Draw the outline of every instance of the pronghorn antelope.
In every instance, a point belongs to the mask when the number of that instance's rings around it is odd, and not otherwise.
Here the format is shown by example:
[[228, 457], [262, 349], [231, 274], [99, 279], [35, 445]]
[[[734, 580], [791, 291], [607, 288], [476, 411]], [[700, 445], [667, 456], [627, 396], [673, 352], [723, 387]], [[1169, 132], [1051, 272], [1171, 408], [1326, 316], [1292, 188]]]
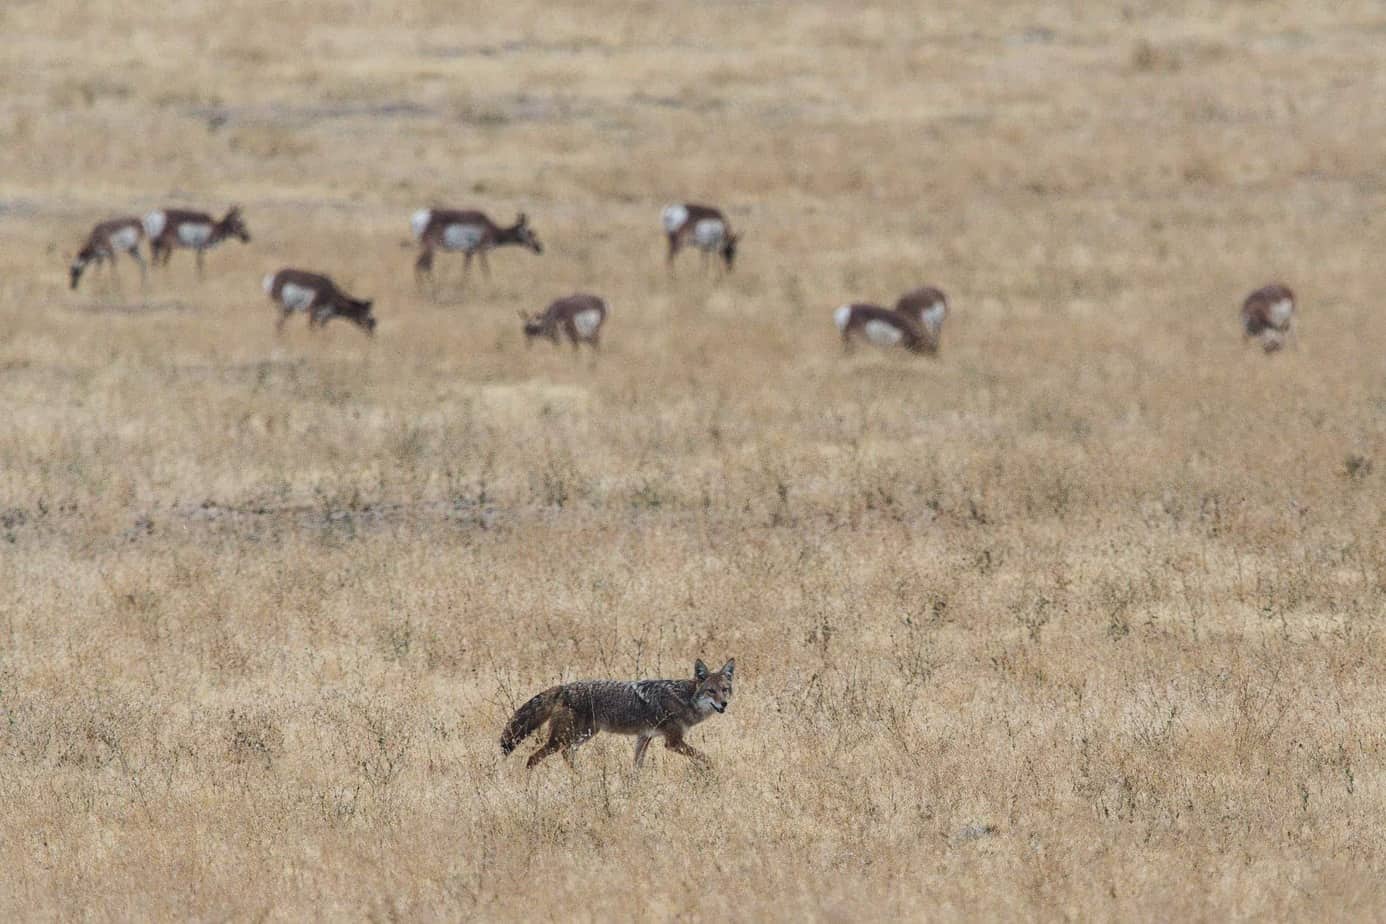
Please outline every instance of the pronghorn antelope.
[[925, 331], [931, 343], [930, 352], [936, 352], [940, 343], [942, 326], [949, 312], [948, 302], [944, 293], [935, 287], [925, 286], [908, 291], [898, 299], [895, 307], [896, 311], [909, 317]]
[[521, 313], [527, 345], [536, 337], [547, 337], [557, 346], [565, 335], [576, 351], [583, 342], [597, 349], [600, 345], [600, 331], [610, 311], [602, 298], [588, 294], [575, 294], [553, 301], [544, 312], [529, 316]]
[[912, 353], [933, 352], [933, 344], [926, 330], [908, 316], [898, 311], [868, 304], [847, 304], [834, 310], [834, 320], [842, 338], [844, 349], [850, 350], [856, 338], [861, 338], [876, 346], [883, 347], [899, 346]]
[[146, 275], [146, 264], [139, 251], [139, 246], [144, 237], [144, 231], [140, 219], [132, 217], [122, 217], [99, 223], [94, 227], [70, 266], [70, 288], [75, 290], [86, 267], [93, 262], [99, 265], [108, 261], [113, 274], [116, 269], [116, 258], [120, 252], [127, 253], [139, 264], [142, 282]]
[[509, 227], [499, 226], [483, 213], [475, 210], [422, 209], [415, 212], [411, 218], [411, 225], [414, 236], [423, 247], [415, 266], [416, 278], [432, 274], [434, 250], [459, 251], [465, 254], [464, 271], [469, 271], [473, 256], [478, 256], [483, 270], [489, 277], [488, 251], [503, 245], [517, 245], [525, 247], [537, 254], [543, 254], [542, 245], [528, 224], [527, 215], [518, 213], [515, 224]]
[[195, 250], [198, 276], [202, 277], [204, 266], [204, 252], [232, 236], [248, 244], [251, 238], [244, 222], [239, 206], [232, 206], [219, 221], [207, 213], [175, 209], [161, 209], [150, 212], [142, 221], [150, 241], [152, 262], [156, 266], [167, 264], [175, 247]]
[[320, 327], [336, 316], [357, 324], [369, 335], [374, 333], [376, 320], [372, 313], [373, 301], [355, 299], [345, 293], [327, 276], [290, 268], [285, 268], [264, 277], [263, 284], [264, 290], [279, 307], [281, 312], [275, 331], [281, 332], [284, 324], [293, 312], [300, 311], [307, 313], [310, 328]]
[[712, 253], [720, 254], [728, 271], [733, 267], [740, 235], [733, 233], [727, 220], [721, 211], [712, 207], [688, 203], [667, 205], [662, 211], [663, 227], [668, 239], [667, 263], [671, 269], [678, 251], [688, 243], [702, 251], [704, 264]]
[[1289, 288], [1280, 284], [1272, 284], [1254, 291], [1245, 299], [1241, 312], [1241, 317], [1245, 338], [1258, 338], [1264, 351], [1268, 353], [1281, 349], [1290, 335], [1295, 307], [1295, 296]]

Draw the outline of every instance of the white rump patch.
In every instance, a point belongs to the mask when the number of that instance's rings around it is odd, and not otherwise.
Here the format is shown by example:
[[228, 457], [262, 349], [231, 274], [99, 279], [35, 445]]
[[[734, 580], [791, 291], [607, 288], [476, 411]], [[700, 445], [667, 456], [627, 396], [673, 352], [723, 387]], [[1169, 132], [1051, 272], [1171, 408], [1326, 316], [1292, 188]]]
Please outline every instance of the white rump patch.
[[316, 295], [317, 290], [292, 283], [287, 283], [281, 288], [280, 297], [281, 303], [290, 310], [308, 310]]
[[922, 323], [933, 333], [937, 335], [946, 317], [947, 311], [946, 303], [942, 301], [936, 301], [921, 313]]
[[834, 311], [833, 316], [835, 325], [840, 332], [845, 332], [850, 322], [852, 313], [852, 309], [850, 305], [842, 305]]
[[470, 252], [478, 249], [484, 237], [484, 231], [480, 226], [464, 224], [451, 224], [444, 229], [442, 240], [444, 248], [451, 250], [458, 250]]
[[573, 317], [573, 324], [578, 335], [583, 338], [589, 338], [598, 330], [602, 323], [602, 313], [595, 309], [589, 309], [576, 313]]
[[688, 210], [684, 205], [677, 204], [667, 206], [662, 213], [663, 226], [666, 233], [675, 233], [688, 221]]
[[274, 284], [277, 274], [273, 273], [264, 276], [262, 280], [262, 285], [263, 289], [267, 295], [273, 295], [273, 290]]
[[413, 213], [410, 223], [413, 234], [416, 240], [421, 240], [426, 229], [432, 217], [432, 209], [422, 209]]
[[903, 338], [903, 333], [899, 328], [885, 321], [872, 319], [863, 324], [864, 337], [871, 343], [877, 346], [885, 347], [897, 345]]
[[108, 236], [108, 244], [113, 250], [128, 252], [132, 250], [139, 244], [139, 234], [135, 228], [126, 225]]
[[187, 247], [196, 248], [201, 248], [206, 246], [213, 233], [213, 228], [210, 224], [190, 223], [183, 223], [177, 227], [177, 237], [180, 243]]
[[1294, 309], [1293, 300], [1284, 297], [1270, 306], [1269, 315], [1271, 322], [1276, 328], [1283, 328], [1288, 324]]
[[726, 232], [725, 223], [718, 219], [711, 218], [701, 220], [694, 226], [693, 237], [694, 243], [700, 248], [706, 250], [712, 250], [721, 246], [725, 238]]
[[147, 236], [153, 239], [158, 237], [163, 231], [166, 226], [167, 220], [165, 212], [161, 210], [156, 210], [147, 214], [143, 219], [143, 223]]

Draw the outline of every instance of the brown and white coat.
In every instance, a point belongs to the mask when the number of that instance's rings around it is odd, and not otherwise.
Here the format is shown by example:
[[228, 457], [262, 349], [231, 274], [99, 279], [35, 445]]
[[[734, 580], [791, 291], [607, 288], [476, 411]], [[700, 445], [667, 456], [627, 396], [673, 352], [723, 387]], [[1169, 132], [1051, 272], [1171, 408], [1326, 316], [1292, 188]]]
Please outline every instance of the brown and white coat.
[[209, 213], [179, 209], [156, 209], [143, 218], [144, 229], [150, 241], [152, 263], [156, 266], [167, 264], [174, 249], [181, 248], [195, 250], [197, 270], [200, 277], [203, 272], [205, 251], [232, 237], [248, 244], [251, 239], [238, 206], [232, 206], [220, 220], [214, 219]]
[[358, 325], [368, 334], [372, 334], [377, 324], [372, 312], [373, 301], [354, 298], [346, 294], [327, 276], [293, 268], [285, 268], [264, 277], [263, 287], [267, 295], [279, 306], [281, 312], [275, 331], [281, 331], [289, 316], [298, 310], [307, 314], [310, 328], [320, 327], [333, 318], [342, 318]]
[[949, 313], [949, 306], [946, 296], [940, 289], [930, 286], [923, 286], [907, 292], [898, 299], [895, 307], [896, 311], [909, 317], [919, 325], [930, 338], [932, 345], [931, 351], [936, 351], [940, 343], [942, 326]]
[[139, 246], [144, 237], [144, 230], [140, 219], [133, 217], [121, 217], [99, 223], [92, 230], [70, 266], [70, 288], [75, 290], [86, 267], [94, 263], [98, 266], [108, 261], [112, 272], [115, 272], [116, 256], [121, 253], [127, 253], [139, 264], [142, 281], [147, 273], [146, 264], [139, 251]]
[[927, 330], [904, 313], [870, 304], [855, 303], [841, 306], [834, 311], [834, 322], [841, 336], [844, 348], [849, 350], [858, 338], [879, 347], [900, 347], [912, 353], [933, 353], [935, 346]]
[[704, 264], [710, 254], [717, 253], [722, 257], [727, 270], [732, 270], [740, 237], [734, 232], [724, 214], [718, 208], [692, 203], [680, 203], [666, 206], [662, 212], [662, 224], [668, 240], [667, 262], [671, 268], [676, 255], [683, 246], [688, 245], [698, 248], [703, 254]]
[[561, 342], [561, 338], [566, 337], [576, 350], [584, 342], [596, 349], [600, 344], [600, 331], [610, 311], [603, 299], [594, 295], [580, 293], [561, 298], [551, 303], [544, 312], [529, 316], [521, 314], [527, 343], [538, 337], [546, 337], [556, 345]]
[[1287, 287], [1281, 284], [1272, 284], [1254, 291], [1245, 300], [1240, 314], [1245, 337], [1258, 339], [1265, 353], [1273, 352], [1283, 347], [1290, 334], [1296, 305], [1294, 293]]
[[431, 275], [435, 250], [460, 251], [465, 255], [464, 270], [469, 270], [473, 256], [478, 256], [484, 272], [490, 275], [486, 252], [499, 246], [512, 245], [524, 247], [542, 255], [543, 247], [529, 225], [526, 214], [519, 213], [514, 224], [508, 227], [499, 226], [485, 214], [477, 210], [421, 209], [411, 216], [411, 228], [422, 249], [415, 265], [416, 277]]

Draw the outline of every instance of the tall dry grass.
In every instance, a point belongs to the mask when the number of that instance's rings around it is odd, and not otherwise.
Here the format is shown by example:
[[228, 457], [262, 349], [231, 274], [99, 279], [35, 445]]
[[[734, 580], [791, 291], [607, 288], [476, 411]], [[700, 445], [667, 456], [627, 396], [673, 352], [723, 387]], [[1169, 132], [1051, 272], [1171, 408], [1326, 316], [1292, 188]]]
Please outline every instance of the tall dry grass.
[[[0, 915], [7, 918], [810, 919], [929, 918], [1374, 918], [1385, 912], [1382, 688], [1386, 423], [1382, 371], [1381, 10], [1364, 2], [1311, 11], [1290, 3], [962, 5], [953, 10], [834, 4], [389, 4], [381, 2], [92, 4], [58, 0], [0, 8]], [[716, 763], [708, 774], [661, 750], [635, 775], [628, 740], [599, 738], [581, 750], [577, 771], [502, 760], [495, 738], [512, 707], [562, 678], [684, 675], [694, 659], [732, 656], [741, 675], [732, 709], [694, 732]], [[170, 203], [220, 209], [242, 202], [255, 241], [213, 251], [200, 284], [185, 253], [141, 291], [134, 272], [65, 290], [66, 259], [96, 219]], [[464, 289], [453, 259], [436, 301], [412, 288], [407, 215], [434, 201], [529, 213], [546, 254], [503, 251]], [[946, 288], [955, 306], [938, 362], [838, 350], [830, 309], [928, 281]], [[277, 338], [258, 279], [283, 264], [322, 269], [378, 303], [375, 341], [344, 325]], [[657, 210], [680, 198], [720, 202], [746, 237], [734, 276], [700, 276], [693, 256], [666, 278]], [[577, 288], [603, 293], [615, 309], [599, 360], [523, 345], [515, 315]], [[1269, 359], [1238, 342], [1239, 298], [1275, 278], [1301, 291], [1301, 346]]]

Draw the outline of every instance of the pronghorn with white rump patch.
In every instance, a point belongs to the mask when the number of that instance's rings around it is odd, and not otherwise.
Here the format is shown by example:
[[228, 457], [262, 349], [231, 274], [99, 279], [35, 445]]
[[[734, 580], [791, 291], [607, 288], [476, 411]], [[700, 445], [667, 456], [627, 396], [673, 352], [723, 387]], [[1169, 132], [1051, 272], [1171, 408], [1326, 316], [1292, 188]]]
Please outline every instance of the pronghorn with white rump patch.
[[926, 329], [902, 312], [869, 304], [854, 303], [841, 306], [834, 311], [834, 322], [841, 336], [844, 349], [850, 351], [856, 339], [861, 339], [875, 346], [886, 348], [899, 347], [913, 353], [934, 353], [933, 342]]
[[75, 290], [86, 267], [93, 263], [97, 265], [108, 262], [113, 275], [116, 270], [117, 255], [127, 253], [139, 264], [142, 283], [146, 277], [147, 271], [146, 263], [139, 251], [139, 246], [144, 237], [144, 230], [140, 219], [132, 217], [122, 217], [98, 223], [90, 232], [87, 239], [70, 266], [70, 288]]
[[167, 265], [174, 249], [181, 248], [195, 250], [198, 278], [203, 276], [205, 251], [230, 238], [237, 238], [243, 243], [249, 243], [251, 239], [239, 207], [233, 205], [219, 221], [208, 213], [178, 209], [156, 209], [143, 218], [144, 229], [150, 240], [151, 262], [156, 266]]
[[668, 240], [667, 264], [671, 271], [677, 254], [684, 245], [691, 245], [702, 251], [704, 268], [710, 255], [716, 253], [721, 256], [728, 271], [733, 268], [740, 236], [732, 231], [729, 222], [721, 211], [713, 207], [690, 203], [680, 203], [666, 206], [662, 212], [662, 224]]
[[600, 331], [610, 312], [604, 300], [594, 295], [580, 293], [561, 298], [551, 303], [544, 312], [530, 316], [521, 313], [527, 344], [537, 337], [546, 337], [556, 345], [560, 343], [562, 337], [566, 337], [576, 350], [585, 342], [595, 349], [600, 346]]
[[1268, 353], [1280, 350], [1290, 336], [1296, 304], [1293, 292], [1283, 284], [1272, 284], [1254, 291], [1245, 299], [1241, 312], [1241, 317], [1245, 338], [1258, 338], [1264, 351]]
[[327, 276], [291, 268], [285, 268], [264, 277], [263, 286], [266, 293], [279, 307], [281, 313], [276, 325], [276, 333], [281, 332], [289, 316], [298, 310], [307, 314], [310, 329], [321, 327], [334, 317], [342, 318], [358, 325], [370, 336], [377, 325], [372, 312], [373, 301], [354, 298], [346, 294]]
[[537, 254], [543, 254], [543, 248], [523, 212], [519, 213], [514, 224], [508, 227], [498, 225], [482, 212], [474, 210], [420, 209], [411, 216], [411, 230], [423, 249], [415, 264], [416, 279], [431, 276], [435, 250], [462, 252], [464, 256], [464, 273], [469, 271], [473, 257], [478, 257], [484, 273], [489, 276], [488, 250], [507, 245], [523, 246]]

